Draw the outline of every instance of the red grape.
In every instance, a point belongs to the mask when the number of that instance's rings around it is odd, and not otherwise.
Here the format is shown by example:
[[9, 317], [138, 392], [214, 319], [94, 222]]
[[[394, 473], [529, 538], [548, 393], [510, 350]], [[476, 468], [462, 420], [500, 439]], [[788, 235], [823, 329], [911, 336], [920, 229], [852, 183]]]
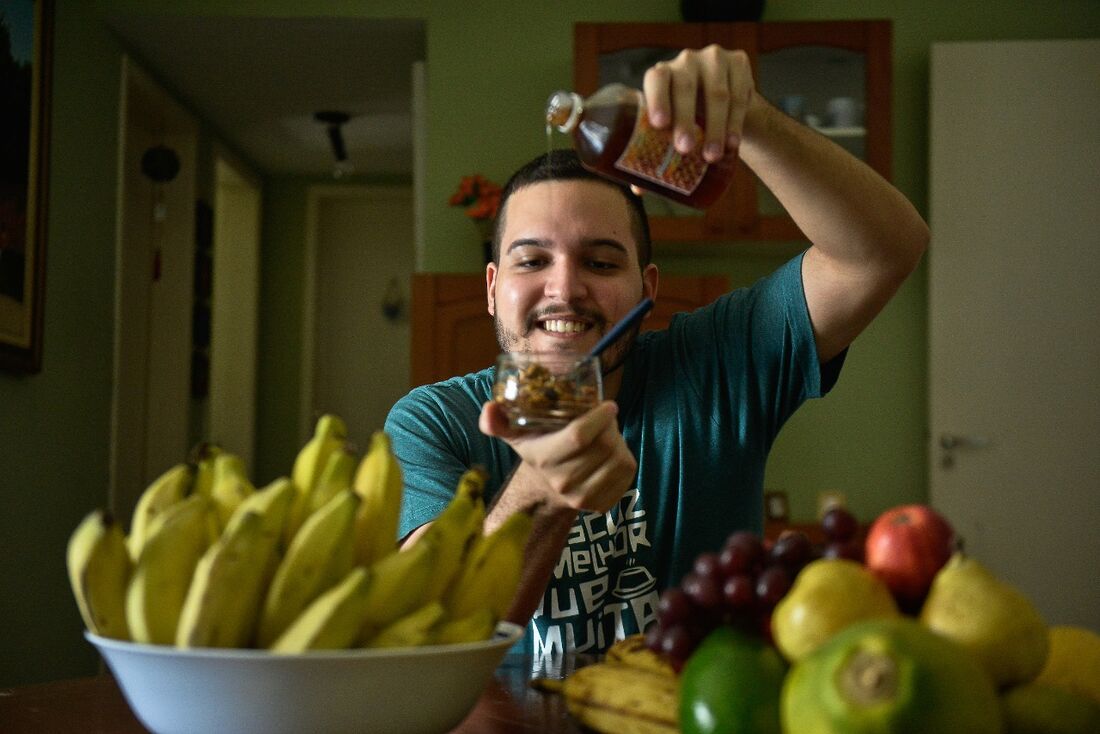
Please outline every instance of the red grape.
[[750, 610], [753, 606], [755, 599], [755, 580], [748, 574], [740, 573], [726, 579], [722, 588], [723, 598], [727, 609], [735, 613], [740, 613]]
[[669, 628], [689, 621], [694, 611], [693, 605], [691, 601], [680, 587], [670, 587], [660, 597], [657, 608], [659, 623], [662, 628]]
[[690, 656], [697, 644], [695, 637], [689, 633], [684, 625], [676, 625], [666, 629], [661, 633], [660, 648], [661, 653], [679, 670]]
[[718, 611], [722, 605], [721, 588], [710, 578], [693, 573], [689, 573], [681, 581], [681, 588], [688, 598], [701, 610], [712, 613]]
[[791, 575], [783, 565], [772, 565], [765, 569], [756, 580], [756, 599], [764, 610], [770, 610], [780, 601], [789, 589], [791, 584]]
[[827, 558], [836, 558], [847, 559], [859, 562], [863, 562], [863, 544], [859, 542], [855, 537], [844, 541], [836, 540], [827, 543], [823, 551], [822, 557]]
[[792, 574], [809, 562], [812, 554], [812, 544], [807, 535], [801, 531], [784, 531], [776, 541], [769, 555], [771, 560], [786, 567]]
[[723, 574], [720, 568], [719, 555], [713, 552], [705, 552], [697, 556], [693, 565], [693, 570], [695, 574], [711, 580], [716, 583], [720, 583]]
[[820, 524], [827, 538], [833, 541], [846, 541], [855, 537], [859, 529], [859, 524], [855, 517], [843, 507], [833, 506], [822, 516]]

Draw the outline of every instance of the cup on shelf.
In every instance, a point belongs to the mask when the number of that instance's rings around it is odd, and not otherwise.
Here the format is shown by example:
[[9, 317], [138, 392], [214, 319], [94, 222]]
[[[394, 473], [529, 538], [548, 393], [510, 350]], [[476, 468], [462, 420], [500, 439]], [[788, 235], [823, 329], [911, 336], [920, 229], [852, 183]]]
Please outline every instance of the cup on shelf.
[[801, 95], [792, 95], [783, 95], [779, 100], [779, 108], [788, 115], [797, 120], [802, 118], [805, 102], [805, 98]]
[[855, 127], [861, 124], [859, 117], [859, 106], [857, 100], [852, 97], [834, 97], [827, 102], [826, 111], [829, 124], [833, 127]]

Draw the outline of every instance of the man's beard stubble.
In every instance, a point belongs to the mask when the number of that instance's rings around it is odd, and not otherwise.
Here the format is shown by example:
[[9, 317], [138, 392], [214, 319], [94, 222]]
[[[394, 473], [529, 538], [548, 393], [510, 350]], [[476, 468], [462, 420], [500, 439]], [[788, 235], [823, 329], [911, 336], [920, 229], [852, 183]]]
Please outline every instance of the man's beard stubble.
[[[606, 376], [618, 369], [625, 361], [639, 333], [640, 327], [636, 327], [628, 333], [623, 335], [613, 344], [606, 348], [600, 357], [602, 374]], [[494, 313], [493, 320], [497, 341], [502, 352], [526, 351], [517, 348], [523, 339], [520, 335], [504, 326], [498, 316]], [[549, 314], [528, 316], [526, 327], [526, 334], [530, 334], [538, 320]], [[597, 315], [598, 325], [593, 327], [598, 329], [602, 337], [605, 332], [606, 321]]]

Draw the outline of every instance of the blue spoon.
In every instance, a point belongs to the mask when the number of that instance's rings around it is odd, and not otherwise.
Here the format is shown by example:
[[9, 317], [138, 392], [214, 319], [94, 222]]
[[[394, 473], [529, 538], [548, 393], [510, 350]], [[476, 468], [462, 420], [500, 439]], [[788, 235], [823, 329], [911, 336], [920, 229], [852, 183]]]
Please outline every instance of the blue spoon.
[[625, 333], [639, 323], [641, 319], [654, 305], [653, 300], [649, 298], [645, 298], [617, 323], [605, 335], [590, 351], [588, 356], [597, 357], [607, 348], [616, 341]]

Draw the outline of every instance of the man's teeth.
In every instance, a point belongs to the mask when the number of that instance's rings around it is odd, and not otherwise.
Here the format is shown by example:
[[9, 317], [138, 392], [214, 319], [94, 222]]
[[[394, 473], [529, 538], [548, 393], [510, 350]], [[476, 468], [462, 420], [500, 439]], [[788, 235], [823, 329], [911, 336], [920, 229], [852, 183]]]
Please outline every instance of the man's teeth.
[[589, 326], [582, 322], [566, 320], [547, 320], [543, 322], [543, 329], [550, 332], [565, 333], [577, 333], [585, 331]]

